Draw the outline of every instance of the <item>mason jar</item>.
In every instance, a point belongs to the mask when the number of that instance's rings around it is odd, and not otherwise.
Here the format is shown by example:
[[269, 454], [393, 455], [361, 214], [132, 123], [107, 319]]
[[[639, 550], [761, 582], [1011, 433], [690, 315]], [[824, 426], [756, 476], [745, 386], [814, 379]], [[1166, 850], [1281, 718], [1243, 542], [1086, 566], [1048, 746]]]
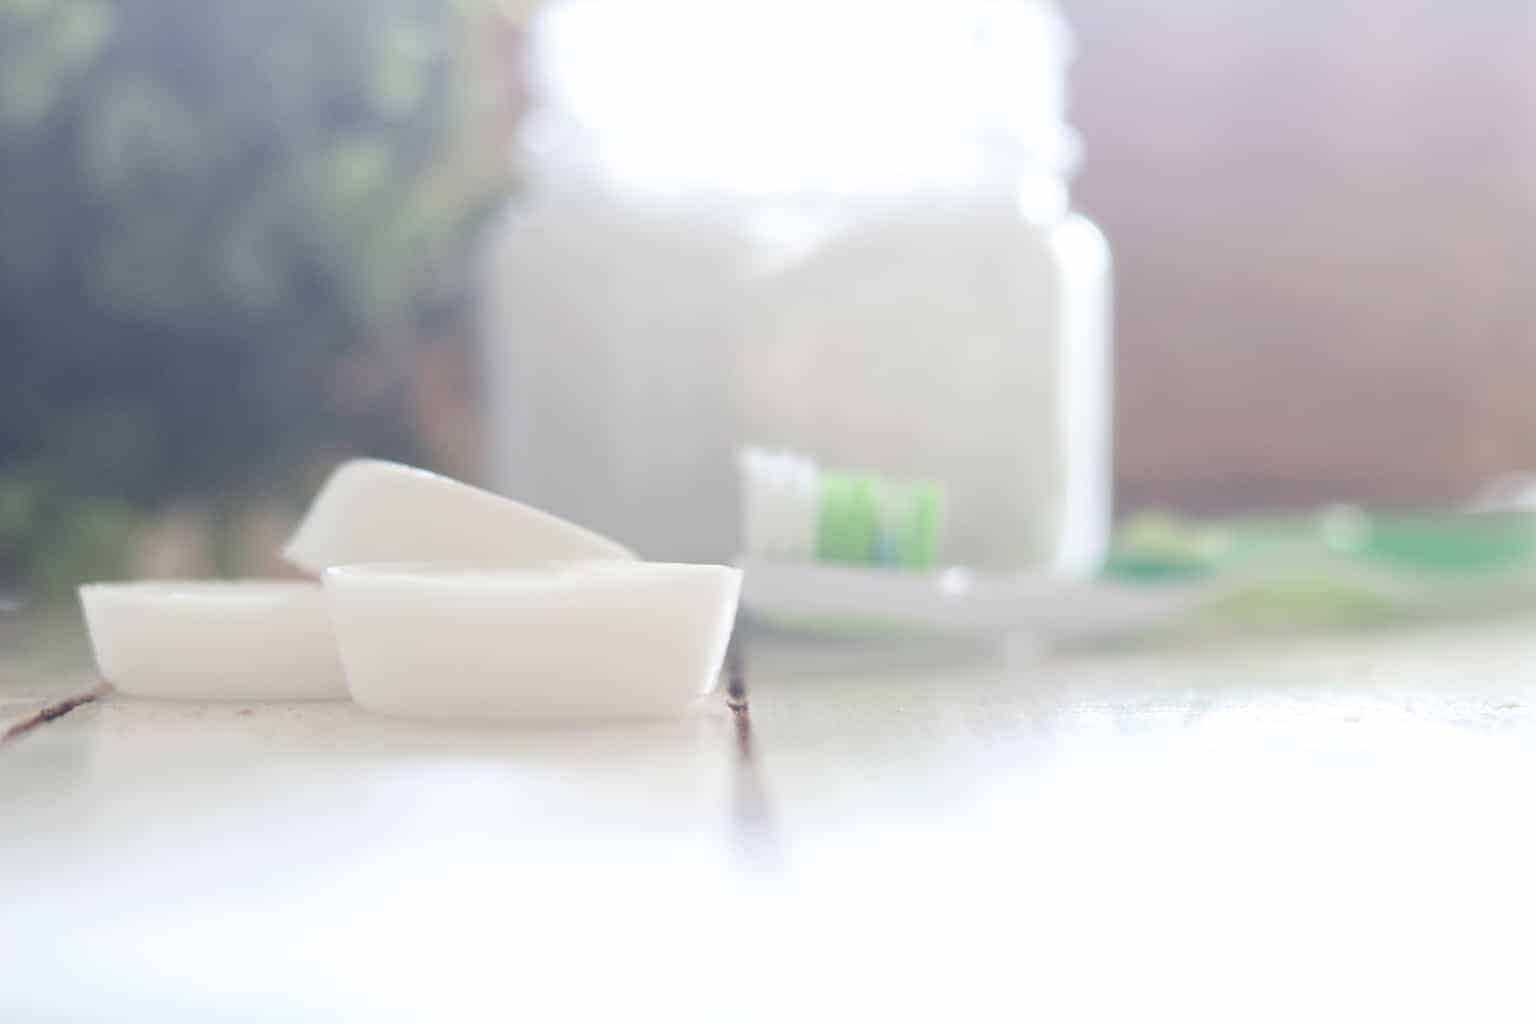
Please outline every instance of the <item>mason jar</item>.
[[747, 446], [788, 451], [849, 472], [928, 481], [944, 495], [943, 562], [991, 572], [1092, 572], [1105, 550], [1110, 504], [1110, 254], [1101, 233], [1070, 206], [1068, 187], [1079, 147], [1063, 115], [1069, 37], [1054, 8], [1032, 0], [556, 0], [533, 24], [529, 38], [533, 108], [516, 147], [525, 188], [499, 225], [487, 262], [485, 329], [493, 479], [507, 492], [613, 536], [649, 558], [722, 562], [740, 554], [743, 538], [739, 455]]

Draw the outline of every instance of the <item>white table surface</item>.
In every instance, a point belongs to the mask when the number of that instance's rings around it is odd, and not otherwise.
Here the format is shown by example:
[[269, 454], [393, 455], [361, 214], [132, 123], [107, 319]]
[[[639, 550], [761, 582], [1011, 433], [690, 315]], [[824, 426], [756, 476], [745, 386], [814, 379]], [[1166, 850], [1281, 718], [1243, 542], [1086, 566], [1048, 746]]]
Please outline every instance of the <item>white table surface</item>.
[[[687, 721], [539, 731], [427, 727], [375, 718], [347, 704], [197, 705], [107, 697], [0, 745], [0, 1021], [969, 1020], [1532, 1020], [1536, 842], [1530, 821], [1536, 766], [1536, 617], [1482, 623], [1050, 654], [871, 653], [760, 642], [751, 657], [753, 762], [745, 761], [731, 712], [714, 700]], [[0, 659], [0, 716], [15, 716], [95, 682], [65, 657], [36, 670]]]

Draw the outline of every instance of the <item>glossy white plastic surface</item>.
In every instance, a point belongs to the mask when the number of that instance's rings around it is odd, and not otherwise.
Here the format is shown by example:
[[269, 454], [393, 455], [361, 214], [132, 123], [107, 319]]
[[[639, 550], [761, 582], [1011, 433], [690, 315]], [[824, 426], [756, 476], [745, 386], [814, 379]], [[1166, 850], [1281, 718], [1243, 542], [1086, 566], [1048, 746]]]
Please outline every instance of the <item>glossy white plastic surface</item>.
[[143, 697], [216, 700], [277, 700], [345, 698], [347, 694], [327, 614], [323, 592], [318, 584], [299, 581], [149, 581], [90, 584], [80, 587], [80, 598], [101, 677], [123, 692]]
[[421, 469], [378, 460], [352, 460], [336, 468], [320, 491], [284, 551], [284, 558], [297, 567], [317, 574], [334, 565], [410, 561], [467, 561], [519, 567], [564, 560], [621, 560], [635, 557], [621, 545], [567, 521], [509, 499]]
[[722, 566], [627, 562], [591, 562], [549, 566], [531, 572], [469, 565], [362, 565], [331, 568], [323, 575], [335, 631], [351, 694], [360, 706], [394, 716], [465, 720], [553, 720], [662, 717], [681, 713], [715, 685], [732, 627], [740, 589], [740, 571]]

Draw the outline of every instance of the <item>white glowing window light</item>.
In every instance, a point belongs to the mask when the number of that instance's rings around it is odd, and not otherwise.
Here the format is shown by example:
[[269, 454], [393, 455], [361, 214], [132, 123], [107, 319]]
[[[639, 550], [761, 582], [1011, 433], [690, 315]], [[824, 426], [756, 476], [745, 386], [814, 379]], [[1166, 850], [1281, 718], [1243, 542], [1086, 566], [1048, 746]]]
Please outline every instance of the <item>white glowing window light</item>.
[[[544, 168], [587, 169], [630, 191], [801, 192], [899, 194], [918, 188], [974, 189], [979, 184], [1013, 184], [1032, 168], [1057, 176], [1075, 161], [1075, 140], [1062, 120], [1062, 68], [1069, 45], [1053, 11], [1028, 0], [615, 0], [567, 0], [553, 4], [535, 26], [532, 59], [540, 107], [527, 135]], [[563, 151], [571, 160], [549, 159]]]

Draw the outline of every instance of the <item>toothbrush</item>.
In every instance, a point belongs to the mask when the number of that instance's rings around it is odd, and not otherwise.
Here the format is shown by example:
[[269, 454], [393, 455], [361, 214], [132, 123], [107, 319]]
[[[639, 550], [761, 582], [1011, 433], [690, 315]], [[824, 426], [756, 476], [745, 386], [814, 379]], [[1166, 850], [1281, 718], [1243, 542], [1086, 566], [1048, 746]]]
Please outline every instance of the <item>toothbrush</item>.
[[871, 473], [855, 473], [823, 470], [811, 456], [748, 446], [740, 455], [746, 554], [751, 558], [787, 562], [856, 565], [926, 571], [936, 566], [943, 520], [943, 490], [930, 481], [901, 481]]
[[1120, 528], [1104, 571], [1107, 577], [1131, 582], [1198, 577], [1237, 570], [1309, 567], [1332, 569], [1350, 565], [1445, 582], [1476, 580], [1531, 565], [1536, 555], [1536, 512], [1522, 507], [1375, 514], [1354, 506], [1333, 506], [1316, 513], [1243, 517], [1208, 523], [1186, 520], [1166, 513], [1148, 512], [1132, 518]]
[[1270, 610], [1317, 619], [1365, 617], [1522, 603], [1536, 599], [1536, 514], [1529, 506], [1379, 514], [1352, 506], [1333, 506], [1311, 514], [1243, 517], [1201, 525], [1162, 513], [1145, 513], [1122, 525], [1103, 573], [1104, 581], [1166, 590], [1169, 599], [1181, 598], [1187, 610], [1200, 609], [1211, 615], [1239, 616], [1269, 604]]

